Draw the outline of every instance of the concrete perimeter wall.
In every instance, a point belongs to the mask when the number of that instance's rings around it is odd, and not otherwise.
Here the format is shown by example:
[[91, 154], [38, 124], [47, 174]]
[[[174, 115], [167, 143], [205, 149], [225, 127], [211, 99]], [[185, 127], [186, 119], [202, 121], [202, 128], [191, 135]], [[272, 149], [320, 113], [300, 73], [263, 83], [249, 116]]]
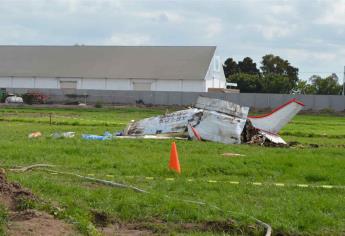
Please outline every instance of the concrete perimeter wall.
[[75, 101], [90, 103], [117, 104], [134, 104], [141, 101], [145, 104], [160, 105], [191, 105], [195, 103], [198, 96], [203, 96], [227, 100], [242, 105], [257, 109], [270, 109], [275, 108], [293, 98], [296, 98], [305, 104], [305, 110], [317, 110], [330, 109], [336, 111], [345, 111], [345, 96], [337, 95], [301, 95], [279, 94], [269, 94], [243, 93], [235, 94], [217, 93], [195, 92], [177, 92], [155, 91], [131, 91], [109, 90], [77, 90], [77, 96], [66, 96], [60, 89], [7, 89], [7, 91], [18, 94], [22, 94], [28, 91], [33, 92], [41, 92], [49, 96], [49, 102], [54, 103], [63, 103]]

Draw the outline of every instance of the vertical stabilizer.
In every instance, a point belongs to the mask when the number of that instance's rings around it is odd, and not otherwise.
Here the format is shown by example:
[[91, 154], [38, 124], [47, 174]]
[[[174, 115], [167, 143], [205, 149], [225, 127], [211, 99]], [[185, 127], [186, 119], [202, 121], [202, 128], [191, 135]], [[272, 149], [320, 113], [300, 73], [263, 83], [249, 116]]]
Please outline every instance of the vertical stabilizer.
[[296, 99], [293, 99], [273, 110], [271, 113], [263, 115], [255, 116], [248, 116], [248, 118], [251, 122], [254, 127], [261, 130], [276, 134], [280, 131], [280, 129], [288, 123], [304, 106], [305, 105], [301, 102], [297, 101]]

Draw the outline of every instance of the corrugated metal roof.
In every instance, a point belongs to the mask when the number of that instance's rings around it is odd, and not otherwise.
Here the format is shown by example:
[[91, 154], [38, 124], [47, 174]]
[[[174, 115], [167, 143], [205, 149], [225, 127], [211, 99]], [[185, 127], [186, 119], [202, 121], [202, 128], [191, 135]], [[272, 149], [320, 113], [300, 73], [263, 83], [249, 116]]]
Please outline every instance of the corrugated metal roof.
[[214, 54], [216, 47], [212, 46], [0, 46], [0, 77], [14, 76], [19, 77], [74, 77], [97, 78], [120, 78], [155, 79], [204, 79], [210, 63]]

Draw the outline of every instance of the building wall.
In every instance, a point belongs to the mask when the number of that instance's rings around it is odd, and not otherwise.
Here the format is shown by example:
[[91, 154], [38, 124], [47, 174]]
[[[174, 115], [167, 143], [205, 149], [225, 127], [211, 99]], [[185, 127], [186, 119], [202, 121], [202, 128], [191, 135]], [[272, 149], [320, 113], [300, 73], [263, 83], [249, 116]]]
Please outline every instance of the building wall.
[[196, 80], [198, 81], [192, 80], [183, 80], [182, 83], [182, 90], [179, 91], [186, 92], [206, 92], [205, 80]]
[[182, 80], [165, 80], [167, 81], [159, 80], [155, 80], [154, 83], [155, 88], [153, 89], [156, 91], [182, 91], [183, 86], [182, 84]]
[[106, 86], [107, 90], [132, 90], [132, 86], [131, 81], [130, 79], [107, 79], [106, 82]]
[[106, 85], [107, 87], [106, 80], [108, 79], [102, 78], [95, 79], [89, 78], [82, 78], [81, 81], [80, 89], [92, 89], [101, 90], [105, 90], [107, 89]]
[[141, 79], [120, 79], [98, 78], [27, 78], [9, 77], [4, 78], [0, 78], [0, 88], [16, 88], [39, 89], [60, 89], [60, 81], [77, 81], [77, 89], [92, 90], [134, 90], [133, 83], [147, 83], [151, 85], [150, 87], [151, 91], [173, 91], [196, 92], [205, 92], [206, 90], [205, 80], [177, 80]]
[[[296, 98], [305, 104], [304, 110], [313, 110], [317, 111], [325, 109], [330, 109], [336, 111], [345, 111], [345, 96], [337, 95], [303, 95], [281, 94], [266, 94], [244, 93], [217, 93], [195, 92], [143, 91], [106, 90], [77, 90], [78, 96], [74, 98], [67, 96], [59, 89], [40, 89], [38, 90], [47, 95], [49, 102], [61, 104], [68, 102], [77, 101], [92, 104], [99, 102], [107, 104], [136, 104], [137, 100], [142, 100], [145, 104], [164, 105], [178, 105], [189, 106], [195, 103], [198, 97], [201, 96], [216, 98], [225, 100], [245, 106], [257, 109], [273, 109], [294, 98]], [[31, 89], [7, 89], [8, 92], [23, 94]]]
[[54, 89], [58, 88], [59, 84], [59, 81], [55, 78], [36, 78], [35, 84], [35, 88], [47, 88]]
[[[137, 79], [133, 78], [123, 79], [97, 78], [45, 78], [33, 77], [29, 78], [9, 77], [0, 78], [0, 88], [19, 88], [42, 89], [60, 89], [60, 81], [77, 81], [77, 89], [92, 90], [135, 90], [135, 88], [141, 88], [150, 89], [152, 91], [166, 91], [189, 92], [207, 92], [209, 88], [225, 88], [225, 78], [220, 58], [216, 56], [214, 56], [206, 73], [205, 78], [195, 79], [191, 80], [187, 78], [179, 79], [159, 79], [155, 78], [149, 79]], [[134, 87], [134, 83], [138, 83]], [[146, 83], [144, 85], [140, 83]]]
[[0, 78], [0, 87], [3, 88], [10, 88], [14, 87], [12, 85], [12, 78], [8, 77], [2, 77], [4, 78]]
[[12, 78], [12, 87], [17, 88], [21, 88], [19, 87], [26, 88], [33, 88], [37, 87], [35, 85], [35, 78]]

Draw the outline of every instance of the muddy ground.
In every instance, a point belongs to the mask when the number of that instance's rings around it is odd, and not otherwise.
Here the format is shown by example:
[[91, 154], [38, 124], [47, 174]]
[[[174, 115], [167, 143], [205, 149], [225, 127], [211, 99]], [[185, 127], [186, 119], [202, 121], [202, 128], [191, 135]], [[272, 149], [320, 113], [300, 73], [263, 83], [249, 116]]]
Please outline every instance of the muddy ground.
[[[25, 236], [39, 236], [48, 235], [52, 236], [69, 235], [82, 235], [76, 228], [76, 227], [61, 220], [45, 212], [30, 207], [30, 203], [40, 201], [32, 192], [24, 188], [19, 183], [12, 183], [8, 181], [5, 174], [5, 170], [0, 169], [0, 204], [4, 206], [7, 212], [7, 224], [5, 227], [5, 234], [12, 236], [22, 235]], [[100, 234], [107, 236], [114, 235], [127, 236], [132, 235], [136, 236], [147, 235], [169, 235], [172, 233], [178, 233], [187, 234], [193, 232], [203, 232], [235, 234], [256, 235], [263, 230], [256, 224], [244, 226], [239, 225], [234, 221], [230, 220], [220, 221], [211, 221], [195, 223], [170, 223], [157, 220], [150, 222], [122, 222], [117, 219], [110, 216], [103, 212], [91, 211], [92, 221], [97, 228]]]
[[78, 235], [77, 231], [75, 230], [73, 226], [68, 224], [61, 220], [55, 218], [47, 213], [32, 209], [27, 209], [26, 205], [28, 202], [37, 200], [35, 196], [30, 191], [23, 188], [18, 184], [8, 182], [3, 169], [0, 169], [0, 204], [6, 208], [8, 215], [8, 221], [4, 232], [8, 235], [24, 235], [22, 236], [31, 235], [39, 236], [48, 235], [52, 236], [69, 235]]

